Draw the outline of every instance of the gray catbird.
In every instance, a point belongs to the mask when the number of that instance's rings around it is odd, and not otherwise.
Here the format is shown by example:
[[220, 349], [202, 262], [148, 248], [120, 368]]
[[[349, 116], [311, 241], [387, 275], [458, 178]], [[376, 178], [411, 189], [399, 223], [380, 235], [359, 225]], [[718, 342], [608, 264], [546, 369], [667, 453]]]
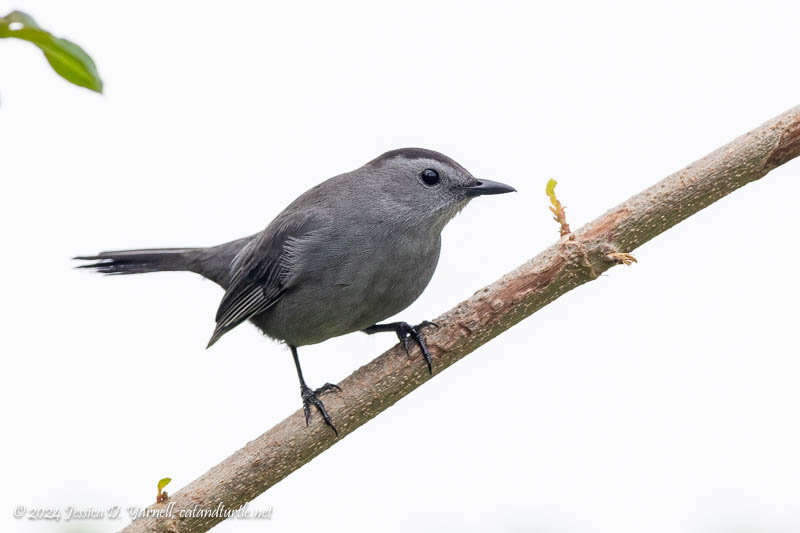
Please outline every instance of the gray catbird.
[[328, 179], [298, 197], [260, 233], [210, 248], [181, 248], [114, 251], [75, 258], [100, 262], [80, 266], [109, 274], [128, 274], [163, 271], [193, 271], [217, 283], [226, 291], [216, 314], [216, 326], [208, 346], [242, 322], [250, 320], [268, 336], [286, 342], [291, 349], [300, 382], [305, 417], [307, 425], [312, 403], [325, 421], [339, 435], [318, 395], [340, 388], [329, 383], [314, 391], [304, 381], [296, 348], [356, 331], [371, 333], [393, 331], [408, 349], [409, 338], [418, 344], [431, 372], [431, 357], [419, 332], [429, 321], [413, 327], [404, 322], [376, 324], [408, 307], [418, 298], [430, 280], [438, 263], [442, 228], [475, 196], [513, 192], [514, 188], [497, 182], [476, 179], [458, 163], [438, 152], [413, 147], [389, 151], [356, 170]]

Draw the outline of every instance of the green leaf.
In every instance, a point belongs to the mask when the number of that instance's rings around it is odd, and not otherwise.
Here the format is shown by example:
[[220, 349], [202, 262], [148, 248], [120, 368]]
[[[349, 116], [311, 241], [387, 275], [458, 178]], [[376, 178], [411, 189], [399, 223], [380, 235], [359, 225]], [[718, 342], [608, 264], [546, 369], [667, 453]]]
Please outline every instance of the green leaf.
[[160, 494], [162, 490], [171, 482], [171, 478], [162, 478], [158, 483], [158, 491]]
[[38, 24], [36, 23], [34, 19], [25, 13], [18, 11], [14, 11], [5, 17], [10, 24], [16, 22], [28, 27], [35, 28], [39, 28]]
[[55, 37], [48, 32], [40, 28], [33, 18], [21, 11], [15, 11], [0, 19], [0, 38], [15, 38], [28, 41], [40, 48], [51, 66], [60, 76], [74, 84], [101, 93], [103, 89], [103, 84], [100, 78], [95, 64], [91, 57], [77, 45], [68, 40]]
[[551, 199], [552, 200], [553, 199], [555, 194], [554, 191], [556, 184], [557, 186], [557, 181], [553, 179], [551, 179], [547, 182], [546, 189], [546, 193]]

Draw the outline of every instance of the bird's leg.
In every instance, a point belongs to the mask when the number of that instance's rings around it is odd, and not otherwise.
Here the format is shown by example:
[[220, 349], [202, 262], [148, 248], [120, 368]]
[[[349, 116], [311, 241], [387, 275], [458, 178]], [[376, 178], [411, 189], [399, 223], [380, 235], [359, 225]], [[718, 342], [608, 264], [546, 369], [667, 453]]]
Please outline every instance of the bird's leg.
[[324, 406], [318, 396], [330, 391], [335, 390], [341, 393], [341, 388], [335, 384], [327, 383], [318, 389], [314, 390], [307, 386], [304, 379], [300, 365], [296, 346], [289, 345], [292, 353], [300, 384], [301, 395], [306, 423], [308, 425], [310, 414], [310, 406], [313, 404], [319, 412], [327, 425], [332, 428], [338, 438], [338, 432]]
[[363, 331], [368, 334], [391, 331], [395, 332], [398, 338], [402, 343], [407, 354], [409, 354], [409, 349], [408, 347], [409, 339], [413, 339], [419, 347], [427, 364], [430, 373], [432, 374], [432, 369], [431, 356], [420, 333], [421, 328], [428, 326], [440, 327], [432, 322], [426, 320], [415, 326], [412, 326], [405, 322], [398, 322], [382, 324], [376, 324], [367, 328]]

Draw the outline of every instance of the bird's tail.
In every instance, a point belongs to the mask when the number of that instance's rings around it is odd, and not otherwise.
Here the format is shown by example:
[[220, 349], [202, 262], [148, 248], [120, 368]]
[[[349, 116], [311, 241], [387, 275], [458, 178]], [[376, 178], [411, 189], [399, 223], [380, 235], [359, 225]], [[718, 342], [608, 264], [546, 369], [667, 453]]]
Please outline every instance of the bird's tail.
[[203, 248], [165, 248], [161, 249], [148, 249], [115, 251], [103, 252], [96, 255], [75, 257], [76, 260], [97, 261], [93, 263], [79, 266], [76, 268], [84, 268], [107, 274], [132, 274], [165, 271], [180, 271], [193, 270], [192, 266], [197, 252]]

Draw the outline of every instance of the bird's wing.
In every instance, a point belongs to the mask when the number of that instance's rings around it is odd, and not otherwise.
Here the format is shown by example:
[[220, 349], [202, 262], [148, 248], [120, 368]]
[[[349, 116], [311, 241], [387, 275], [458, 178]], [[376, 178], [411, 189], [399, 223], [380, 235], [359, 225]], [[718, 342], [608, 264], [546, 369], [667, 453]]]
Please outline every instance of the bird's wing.
[[223, 335], [244, 321], [266, 310], [278, 301], [286, 288], [286, 281], [292, 265], [291, 251], [293, 245], [313, 235], [319, 224], [315, 217], [296, 213], [291, 216], [280, 216], [263, 232], [254, 237], [252, 241], [241, 250], [232, 263], [233, 270], [229, 286], [221, 301], [216, 316], [216, 327], [208, 344], [209, 348]]

